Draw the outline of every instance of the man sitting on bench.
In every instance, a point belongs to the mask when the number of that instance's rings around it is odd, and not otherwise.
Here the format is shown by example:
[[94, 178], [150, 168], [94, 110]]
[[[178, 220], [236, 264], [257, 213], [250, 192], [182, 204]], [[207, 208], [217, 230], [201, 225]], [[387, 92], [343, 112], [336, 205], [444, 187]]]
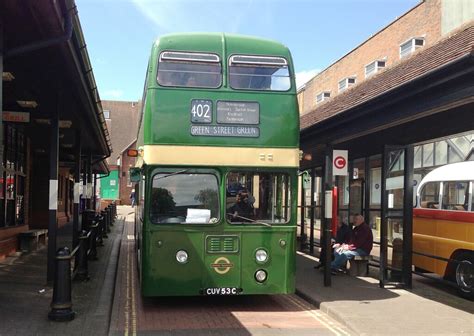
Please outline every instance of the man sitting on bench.
[[348, 244], [334, 244], [334, 254], [335, 258], [331, 265], [331, 269], [334, 273], [341, 270], [341, 267], [346, 265], [347, 260], [354, 258], [356, 256], [366, 256], [370, 254], [373, 246], [373, 235], [370, 227], [366, 224], [362, 215], [356, 214], [354, 217], [354, 227], [352, 231], [350, 243]]

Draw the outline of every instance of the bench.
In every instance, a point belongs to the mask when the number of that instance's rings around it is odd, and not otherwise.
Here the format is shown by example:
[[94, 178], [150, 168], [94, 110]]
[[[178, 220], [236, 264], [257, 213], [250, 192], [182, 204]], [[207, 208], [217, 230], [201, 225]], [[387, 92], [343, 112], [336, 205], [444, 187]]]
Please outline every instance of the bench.
[[32, 230], [24, 231], [19, 234], [20, 250], [23, 252], [27, 253], [38, 250], [41, 245], [46, 246], [46, 237], [49, 230], [43, 229], [34, 229]]
[[350, 267], [349, 270], [349, 275], [354, 276], [367, 276], [369, 271], [369, 261], [371, 260], [371, 256], [370, 255], [368, 256], [356, 256], [352, 259], [349, 260]]

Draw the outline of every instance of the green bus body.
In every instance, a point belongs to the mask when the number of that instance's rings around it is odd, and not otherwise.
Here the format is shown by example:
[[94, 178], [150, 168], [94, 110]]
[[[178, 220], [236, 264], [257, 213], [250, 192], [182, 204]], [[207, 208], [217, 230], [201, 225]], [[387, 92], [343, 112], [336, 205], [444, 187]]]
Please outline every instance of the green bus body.
[[[273, 154], [265, 154], [264, 158], [269, 164], [262, 164], [257, 157], [242, 164], [226, 164], [228, 150], [284, 149], [297, 150], [299, 146], [299, 119], [292, 61], [288, 48], [276, 42], [251, 37], [222, 34], [197, 34], [176, 34], [164, 36], [154, 43], [148, 67], [143, 100], [143, 107], [137, 145], [144, 159], [137, 162], [141, 172], [140, 181], [136, 186], [137, 208], [135, 222], [137, 256], [142, 296], [169, 296], [294, 293], [295, 287], [297, 165], [273, 163]], [[158, 223], [151, 221], [153, 182], [159, 172], [168, 174], [157, 179], [185, 172], [204, 173], [217, 177], [219, 214], [215, 221], [203, 224], [170, 223]], [[284, 221], [268, 225], [256, 223], [232, 223], [227, 219], [229, 194], [227, 181], [230, 174], [237, 174], [266, 174], [277, 173], [288, 177], [288, 195], [283, 196], [284, 191], [273, 189], [275, 202], [284, 210], [280, 200], [284, 198], [289, 209]], [[258, 123], [250, 126], [259, 128], [258, 137], [191, 135], [191, 127], [196, 126], [190, 119], [190, 108], [192, 100], [203, 100], [212, 101], [212, 127], [223, 126], [216, 123], [216, 105], [218, 101], [258, 103], [259, 115]], [[219, 55], [222, 68], [222, 81], [218, 88], [199, 88], [165, 87], [159, 84], [157, 80], [160, 54], [166, 51], [193, 52]], [[287, 91], [256, 91], [233, 89], [229, 86], [228, 63], [231, 55], [259, 55], [286, 58], [292, 86]], [[164, 159], [146, 160], [151, 149], [158, 158], [166, 147], [171, 156], [173, 148], [183, 148], [177, 159], [167, 160], [168, 154]], [[268, 260], [263, 263], [256, 260], [256, 251], [262, 249], [268, 252]], [[209, 148], [209, 164], [206, 155], [196, 157], [192, 149]], [[187, 251], [188, 259], [183, 264], [177, 261], [177, 252], [181, 250]], [[256, 280], [256, 270], [265, 270], [267, 277], [262, 283]], [[239, 290], [236, 294], [229, 292], [230, 288]], [[252, 177], [258, 182], [265, 177]]]

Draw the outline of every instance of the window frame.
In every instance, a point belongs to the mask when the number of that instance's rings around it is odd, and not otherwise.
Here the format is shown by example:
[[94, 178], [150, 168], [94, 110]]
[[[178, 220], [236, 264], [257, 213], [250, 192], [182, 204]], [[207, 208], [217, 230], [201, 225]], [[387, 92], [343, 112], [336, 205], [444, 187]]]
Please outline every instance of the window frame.
[[[194, 227], [199, 226], [215, 226], [219, 225], [222, 221], [222, 211], [221, 180], [220, 175], [217, 170], [210, 169], [190, 168], [190, 169], [171, 167], [160, 167], [152, 170], [150, 174], [147, 174], [149, 182], [149, 187], [146, 194], [148, 195], [149, 199], [148, 203], [148, 208], [146, 211], [146, 215], [151, 225], [164, 226], [168, 225], [173, 227], [188, 226]], [[217, 188], [217, 200], [218, 204], [217, 209], [219, 213], [217, 219], [214, 223], [188, 223], [184, 222], [176, 223], [157, 223], [151, 219], [151, 202], [152, 198], [153, 182], [156, 175], [161, 174], [174, 174], [179, 175], [179, 172], [185, 170], [184, 174], [201, 174], [212, 175], [216, 178]]]
[[[331, 98], [330, 96], [331, 92], [332, 91], [322, 91], [316, 95], [316, 103], [318, 104], [323, 102]], [[319, 96], [321, 96], [321, 99], [319, 99]], [[327, 98], [326, 95], [326, 94], [328, 94]]]
[[[399, 45], [399, 55], [400, 59], [406, 58], [419, 48], [423, 48], [426, 44], [426, 40], [424, 36], [421, 36], [417, 37], [412, 37], [403, 42]], [[405, 44], [411, 43], [410, 48], [408, 53], [402, 55], [402, 46], [407, 45]], [[416, 40], [422, 40], [424, 44], [420, 45], [416, 45]]]
[[[253, 91], [262, 92], [281, 93], [288, 92], [292, 90], [293, 86], [292, 80], [293, 76], [292, 70], [288, 61], [285, 56], [266, 55], [244, 54], [231, 54], [227, 60], [227, 77], [228, 87], [233, 90], [242, 91]], [[283, 59], [288, 70], [288, 76], [290, 84], [287, 90], [255, 89], [243, 88], [235, 88], [231, 86], [230, 82], [230, 78], [231, 74], [230, 69], [232, 62], [232, 58], [237, 56], [243, 56], [259, 58], [274, 58]], [[261, 65], [269, 67], [270, 66], [277, 66], [280, 64], [268, 63], [263, 62], [261, 63], [245, 62], [240, 62], [240, 64], [244, 64], [257, 66]]]
[[229, 174], [237, 173], [238, 174], [254, 174], [254, 176], [257, 174], [279, 174], [287, 176], [288, 186], [288, 194], [289, 198], [287, 202], [288, 202], [288, 219], [284, 222], [272, 222], [268, 220], [264, 219], [255, 219], [256, 222], [232, 222], [228, 219], [227, 214], [227, 195], [226, 197], [224, 206], [226, 215], [224, 220], [227, 225], [235, 226], [239, 225], [248, 226], [259, 226], [263, 225], [257, 222], [261, 221], [268, 224], [272, 226], [282, 226], [291, 224], [292, 218], [291, 204], [292, 200], [292, 191], [291, 186], [292, 182], [291, 173], [287, 171], [273, 170], [261, 170], [253, 171], [244, 168], [240, 169], [231, 169], [225, 173], [223, 182], [224, 183], [225, 193], [227, 192], [227, 185]]
[[[386, 67], [386, 62], [387, 64], [386, 57], [384, 58], [375, 60], [366, 65], [365, 64], [364, 70], [365, 68], [365, 77], [366, 79], [374, 75], [380, 71], [380, 69], [382, 69]], [[372, 66], [370, 65], [374, 64], [374, 71], [368, 74], [367, 71], [367, 67]], [[380, 66], [379, 63], [382, 62], [385, 64], [382, 66]]]
[[[340, 93], [346, 90], [352, 86], [356, 85], [357, 81], [357, 76], [355, 75], [351, 76], [349, 76], [342, 79], [343, 80], [338, 81], [338, 92]], [[341, 88], [341, 83], [344, 82], [345, 84], [344, 88]], [[349, 79], [353, 79], [354, 81], [354, 83], [349, 83]]]
[[[202, 89], [206, 90], [213, 89], [218, 89], [222, 87], [224, 74], [223, 70], [224, 66], [221, 58], [217, 53], [212, 53], [189, 51], [166, 50], [162, 50], [158, 57], [156, 75], [156, 82], [160, 87], [167, 88], [192, 89]], [[160, 65], [163, 61], [163, 54], [170, 53], [200, 55], [207, 55], [216, 57], [216, 61], [212, 61], [199, 59], [185, 58], [175, 58], [165, 57], [165, 62], [172, 63], [195, 64], [218, 64], [220, 67], [220, 73], [219, 71], [220, 78], [219, 82], [217, 86], [198, 86], [174, 85], [167, 85], [160, 83], [159, 78], [160, 69]]]

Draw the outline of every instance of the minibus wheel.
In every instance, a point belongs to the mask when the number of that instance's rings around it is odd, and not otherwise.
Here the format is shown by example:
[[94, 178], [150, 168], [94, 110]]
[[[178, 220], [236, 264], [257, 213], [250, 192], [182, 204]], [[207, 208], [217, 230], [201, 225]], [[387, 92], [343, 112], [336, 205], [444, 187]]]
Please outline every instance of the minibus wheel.
[[460, 263], [457, 264], [455, 273], [456, 277], [456, 281], [458, 286], [458, 291], [461, 296], [468, 299], [473, 300], [474, 298], [474, 256], [466, 253], [459, 256]]

